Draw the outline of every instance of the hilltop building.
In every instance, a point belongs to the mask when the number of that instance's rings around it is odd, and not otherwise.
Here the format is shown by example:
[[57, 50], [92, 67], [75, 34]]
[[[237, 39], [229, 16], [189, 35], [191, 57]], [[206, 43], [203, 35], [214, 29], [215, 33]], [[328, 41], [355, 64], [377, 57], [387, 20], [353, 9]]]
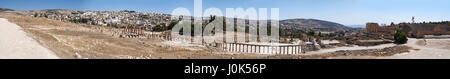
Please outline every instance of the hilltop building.
[[392, 34], [395, 33], [396, 30], [401, 30], [405, 32], [406, 32], [409, 37], [422, 38], [428, 38], [425, 36], [430, 36], [434, 37], [444, 35], [450, 35], [450, 22], [446, 21], [442, 22], [438, 22], [422, 23], [402, 23], [395, 25], [396, 24], [392, 24], [389, 26], [380, 26], [376, 23], [368, 23], [367, 22], [365, 31], [367, 32], [374, 33], [379, 33], [383, 34], [384, 33], [388, 33]]
[[402, 31], [406, 32], [410, 37], [423, 38], [427, 38], [424, 36], [435, 36], [446, 35], [450, 35], [450, 24], [434, 24], [430, 23], [420, 24], [415, 23], [413, 24], [401, 23], [399, 25]]
[[395, 33], [395, 32], [399, 27], [397, 25], [385, 26], [379, 26], [379, 24], [377, 23], [367, 23], [366, 26], [366, 32], [377, 33], [393, 33], [391, 34]]

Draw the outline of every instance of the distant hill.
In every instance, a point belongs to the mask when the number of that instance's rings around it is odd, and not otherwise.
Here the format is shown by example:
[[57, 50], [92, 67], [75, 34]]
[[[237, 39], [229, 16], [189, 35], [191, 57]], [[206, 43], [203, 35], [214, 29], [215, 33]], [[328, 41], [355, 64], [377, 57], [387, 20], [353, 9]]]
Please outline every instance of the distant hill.
[[15, 11], [12, 9], [4, 8], [0, 8], [0, 12], [3, 11]]
[[363, 25], [348, 25], [348, 27], [355, 28], [365, 28], [367, 26]]
[[310, 30], [327, 31], [338, 31], [351, 30], [352, 28], [346, 26], [338, 23], [326, 21], [314, 19], [289, 19], [285, 20], [281, 20], [280, 23], [280, 27], [283, 29], [289, 29], [306, 30]]

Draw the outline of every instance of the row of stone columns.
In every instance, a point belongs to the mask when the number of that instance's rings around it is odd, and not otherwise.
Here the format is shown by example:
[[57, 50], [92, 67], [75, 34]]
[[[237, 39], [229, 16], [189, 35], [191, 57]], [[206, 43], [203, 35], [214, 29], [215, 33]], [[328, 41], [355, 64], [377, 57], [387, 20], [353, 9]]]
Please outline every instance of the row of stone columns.
[[125, 27], [124, 32], [125, 33], [130, 34], [143, 35], [144, 33], [144, 28], [128, 27]]
[[158, 34], [153, 34], [151, 31], [150, 34], [146, 33], [145, 32], [144, 28], [125, 27], [126, 28], [120, 29], [122, 28], [117, 29], [111, 33], [114, 33], [111, 35], [116, 36], [116, 35], [123, 38], [138, 38], [143, 37], [148, 39], [153, 38], [157, 38], [161, 39], [170, 40], [170, 35]]
[[171, 40], [171, 39], [170, 35], [158, 34], [146, 34], [144, 35], [148, 38], [146, 39], [155, 38], [167, 40]]
[[226, 51], [235, 52], [253, 53], [264, 54], [301, 54], [301, 47], [300, 45], [296, 45], [278, 46], [260, 45], [245, 44], [231, 43], [217, 43], [217, 46], [222, 49]]

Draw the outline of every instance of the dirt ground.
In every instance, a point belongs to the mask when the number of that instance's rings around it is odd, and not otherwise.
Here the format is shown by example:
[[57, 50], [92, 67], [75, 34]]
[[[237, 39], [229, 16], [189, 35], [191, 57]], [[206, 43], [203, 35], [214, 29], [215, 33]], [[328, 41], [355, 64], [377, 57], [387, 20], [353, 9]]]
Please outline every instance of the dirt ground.
[[42, 46], [35, 40], [28, 36], [27, 35], [21, 28], [21, 27], [15, 24], [10, 22], [6, 19], [2, 18], [0, 18], [0, 59], [53, 59], [58, 58], [53, 52]]
[[411, 51], [409, 53], [403, 54], [399, 54], [392, 56], [383, 57], [379, 57], [379, 58], [384, 59], [449, 59], [450, 57], [450, 39], [446, 38], [447, 39], [424, 39], [408, 38], [408, 43], [404, 45], [407, 46], [412, 47]]
[[0, 14], [0, 18], [5, 18], [14, 23], [22, 27], [25, 32], [34, 39], [37, 40], [43, 46], [54, 52], [59, 58], [74, 59], [304, 59], [329, 58], [342, 55], [317, 54], [311, 55], [270, 55], [252, 54], [248, 54], [225, 52], [199, 45], [193, 45], [155, 39], [122, 38], [112, 36], [112, 33], [95, 31], [95, 28], [112, 29], [112, 27], [98, 26], [66, 22], [42, 18], [36, 18], [18, 14], [14, 12], [5, 12]]
[[234, 59], [232, 58], [241, 59], [251, 59], [266, 58], [270, 55], [241, 54], [231, 53], [223, 53], [206, 48], [208, 47], [201, 46], [171, 45], [165, 44], [166, 41], [155, 39], [148, 39], [126, 38], [120, 38], [112, 36], [111, 33], [94, 31], [94, 27], [99, 28], [113, 29], [110, 27], [98, 26], [65, 22], [59, 21], [43, 18], [37, 18], [19, 15], [14, 12], [7, 12], [5, 13], [1, 13], [0, 17], [5, 18], [14, 23], [22, 27], [25, 32], [34, 39], [38, 41], [41, 45], [47, 48], [56, 53], [57, 56], [61, 58], [74, 59], [76, 58], [81, 59]]

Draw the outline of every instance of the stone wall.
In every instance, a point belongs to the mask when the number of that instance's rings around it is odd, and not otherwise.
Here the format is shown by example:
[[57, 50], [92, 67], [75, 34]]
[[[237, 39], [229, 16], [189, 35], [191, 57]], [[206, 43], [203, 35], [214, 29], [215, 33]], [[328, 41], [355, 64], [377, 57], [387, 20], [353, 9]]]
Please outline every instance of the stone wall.
[[426, 24], [428, 23], [422, 24], [410, 24], [402, 23], [404, 24], [400, 24], [400, 28], [405, 32], [407, 33], [409, 37], [423, 38], [426, 35], [450, 35], [450, 26], [445, 24]]
[[379, 27], [378, 23], [367, 23], [366, 26], [366, 31], [369, 32], [377, 32], [378, 27]]

